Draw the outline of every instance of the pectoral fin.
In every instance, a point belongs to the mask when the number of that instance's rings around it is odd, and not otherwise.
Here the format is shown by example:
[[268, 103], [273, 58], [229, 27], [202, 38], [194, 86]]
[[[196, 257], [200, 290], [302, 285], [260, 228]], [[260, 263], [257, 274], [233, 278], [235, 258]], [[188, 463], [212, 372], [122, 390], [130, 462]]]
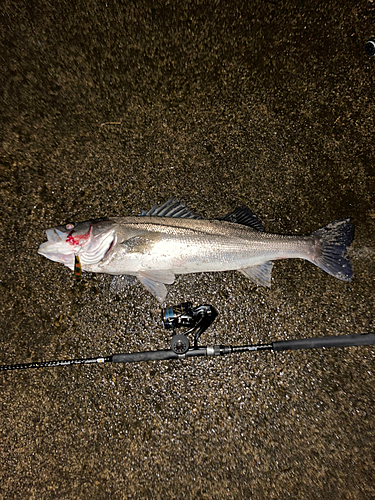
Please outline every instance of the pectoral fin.
[[171, 284], [174, 282], [175, 278], [174, 274], [170, 271], [143, 271], [136, 274], [139, 280], [151, 294], [155, 296], [158, 301], [162, 302], [166, 297], [167, 293], [167, 289], [164, 284]]
[[239, 270], [254, 283], [258, 286], [262, 286], [271, 287], [271, 274], [273, 266], [273, 261], [268, 261], [260, 265], [250, 267]]

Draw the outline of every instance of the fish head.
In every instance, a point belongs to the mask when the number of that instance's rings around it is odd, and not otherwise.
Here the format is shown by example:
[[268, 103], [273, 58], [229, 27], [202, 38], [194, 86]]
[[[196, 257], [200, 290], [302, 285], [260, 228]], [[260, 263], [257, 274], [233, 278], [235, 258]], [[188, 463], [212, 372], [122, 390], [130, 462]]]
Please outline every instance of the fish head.
[[73, 270], [74, 266], [75, 256], [78, 255], [82, 266], [96, 264], [99, 262], [108, 254], [114, 243], [115, 237], [115, 229], [113, 221], [106, 219], [96, 219], [78, 223], [70, 223], [52, 228], [46, 230], [47, 240], [39, 246], [38, 253], [53, 261], [61, 263]]

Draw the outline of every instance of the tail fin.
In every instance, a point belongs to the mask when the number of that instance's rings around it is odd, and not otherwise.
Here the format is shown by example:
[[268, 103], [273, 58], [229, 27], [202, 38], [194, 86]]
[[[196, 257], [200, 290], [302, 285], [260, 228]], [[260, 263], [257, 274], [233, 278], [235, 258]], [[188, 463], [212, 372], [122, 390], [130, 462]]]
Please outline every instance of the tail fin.
[[347, 253], [347, 249], [353, 241], [354, 235], [354, 226], [350, 223], [351, 219], [347, 218], [336, 221], [310, 234], [317, 239], [313, 261], [318, 267], [335, 277], [344, 281], [350, 281], [353, 274], [351, 263]]

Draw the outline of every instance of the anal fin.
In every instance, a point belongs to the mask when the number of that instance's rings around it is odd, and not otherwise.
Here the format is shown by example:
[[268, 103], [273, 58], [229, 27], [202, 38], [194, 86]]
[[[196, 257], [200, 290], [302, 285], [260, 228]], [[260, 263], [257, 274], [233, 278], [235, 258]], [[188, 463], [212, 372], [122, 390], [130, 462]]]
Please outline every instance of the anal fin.
[[262, 286], [271, 287], [271, 276], [273, 265], [273, 261], [268, 261], [264, 263], [256, 266], [249, 267], [244, 269], [240, 269], [241, 274], [242, 273], [254, 283], [258, 286]]

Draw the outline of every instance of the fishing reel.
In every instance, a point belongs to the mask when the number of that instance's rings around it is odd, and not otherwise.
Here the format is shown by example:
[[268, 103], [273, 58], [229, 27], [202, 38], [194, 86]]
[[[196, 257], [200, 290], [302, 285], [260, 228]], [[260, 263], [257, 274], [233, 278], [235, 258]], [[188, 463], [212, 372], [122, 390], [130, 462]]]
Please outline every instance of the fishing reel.
[[165, 328], [174, 330], [181, 327], [191, 328], [183, 334], [178, 334], [174, 335], [171, 341], [171, 349], [177, 354], [184, 354], [190, 349], [190, 343], [187, 337], [190, 333], [194, 333], [194, 348], [198, 349], [198, 339], [202, 334], [214, 321], [218, 315], [217, 310], [211, 305], [201, 305], [196, 307], [195, 308], [191, 302], [185, 302], [180, 304], [162, 309], [161, 316]]

